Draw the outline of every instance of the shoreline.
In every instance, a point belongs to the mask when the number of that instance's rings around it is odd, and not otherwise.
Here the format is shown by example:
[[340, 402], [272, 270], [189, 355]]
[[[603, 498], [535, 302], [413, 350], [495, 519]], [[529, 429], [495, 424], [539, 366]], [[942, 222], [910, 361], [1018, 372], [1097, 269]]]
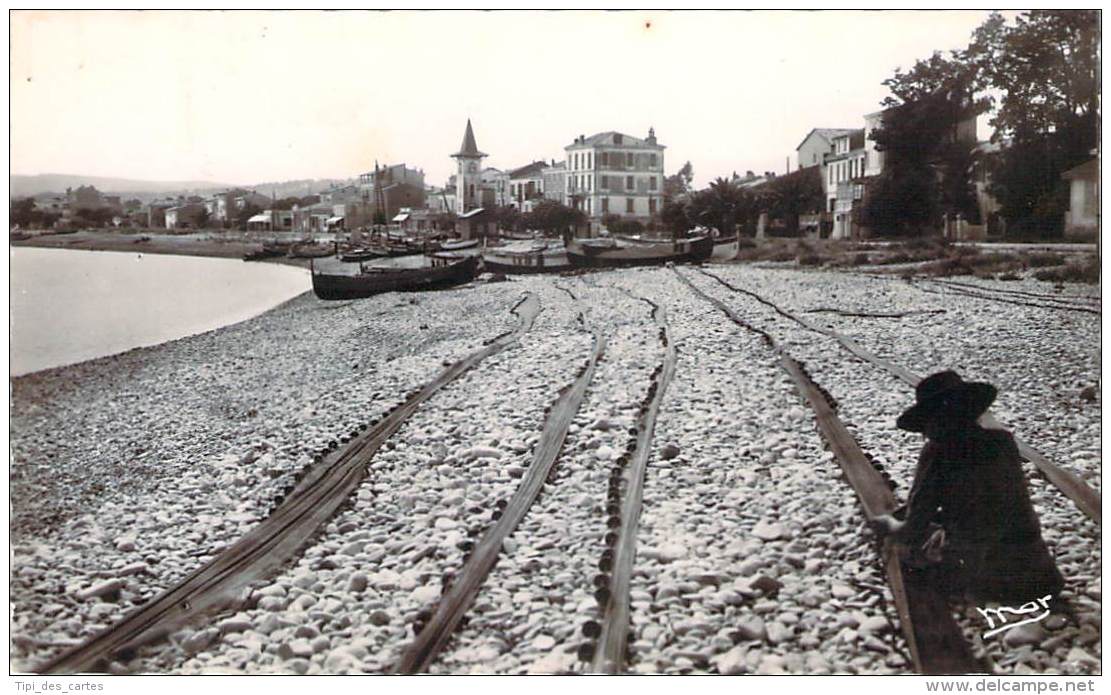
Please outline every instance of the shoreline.
[[[237, 238], [218, 239], [205, 239], [190, 235], [172, 235], [164, 234], [81, 231], [70, 234], [41, 234], [22, 240], [9, 242], [11, 247], [40, 248], [91, 251], [101, 251], [232, 259], [241, 260], [246, 253], [258, 250], [266, 239], [260, 239], [256, 242]], [[309, 259], [281, 257], [276, 257], [252, 262], [268, 262], [309, 269]]]

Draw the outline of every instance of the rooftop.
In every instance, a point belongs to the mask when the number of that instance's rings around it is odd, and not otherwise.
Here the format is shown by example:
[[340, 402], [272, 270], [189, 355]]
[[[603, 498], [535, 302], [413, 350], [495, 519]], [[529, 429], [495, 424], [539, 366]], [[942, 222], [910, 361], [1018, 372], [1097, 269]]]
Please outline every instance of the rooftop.
[[460, 151], [452, 155], [454, 157], [484, 157], [488, 155], [478, 150], [470, 119], [468, 118], [465, 132], [461, 146]]
[[634, 137], [615, 131], [606, 131], [587, 137], [581, 136], [564, 149], [587, 146], [588, 147], [601, 145], [616, 146], [633, 149], [648, 149], [655, 150], [665, 148], [661, 145], [652, 143], [647, 140]]
[[828, 141], [845, 134], [851, 132], [856, 129], [850, 128], [813, 128], [804, 138], [795, 149], [798, 150], [811, 136], [816, 134]]

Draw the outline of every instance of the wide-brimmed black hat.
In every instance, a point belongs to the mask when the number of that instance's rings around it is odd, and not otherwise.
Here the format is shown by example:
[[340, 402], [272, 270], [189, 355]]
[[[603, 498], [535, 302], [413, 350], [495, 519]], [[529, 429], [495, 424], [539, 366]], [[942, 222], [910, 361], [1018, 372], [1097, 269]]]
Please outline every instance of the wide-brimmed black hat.
[[989, 383], [977, 382], [965, 382], [955, 371], [943, 371], [924, 378], [916, 385], [916, 403], [898, 418], [896, 425], [899, 429], [915, 432], [922, 432], [928, 422], [936, 419], [963, 420], [975, 420], [989, 408], [997, 394], [997, 389]]

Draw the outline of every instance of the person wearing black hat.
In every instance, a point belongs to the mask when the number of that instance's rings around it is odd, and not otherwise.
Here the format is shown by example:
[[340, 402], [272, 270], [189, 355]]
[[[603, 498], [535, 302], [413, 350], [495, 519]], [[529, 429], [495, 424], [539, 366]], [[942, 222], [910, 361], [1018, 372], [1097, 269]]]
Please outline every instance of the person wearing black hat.
[[1021, 458], [1012, 435], [1006, 431], [982, 428], [977, 421], [996, 398], [997, 390], [990, 383], [966, 382], [954, 371], [943, 371], [923, 379], [916, 387], [916, 403], [898, 418], [896, 427], [928, 437], [918, 462], [903, 521], [887, 514], [876, 519], [876, 526], [908, 547], [907, 568], [951, 595], [963, 595], [982, 601], [997, 601], [1017, 605], [1060, 592], [1064, 582], [1041, 535], [1039, 521], [1032, 505], [1021, 466]]

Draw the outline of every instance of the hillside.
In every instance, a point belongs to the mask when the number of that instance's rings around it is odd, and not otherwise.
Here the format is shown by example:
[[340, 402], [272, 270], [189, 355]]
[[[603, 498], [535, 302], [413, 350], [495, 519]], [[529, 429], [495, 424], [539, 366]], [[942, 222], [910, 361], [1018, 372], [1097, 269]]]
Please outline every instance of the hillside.
[[[10, 175], [10, 199], [51, 193], [62, 194], [68, 188], [90, 185], [105, 193], [144, 198], [183, 193], [202, 194], [212, 193], [237, 186], [233, 184], [209, 181], [161, 181], [67, 174], [41, 174], [37, 175]], [[334, 183], [352, 183], [353, 179], [305, 179], [291, 181], [259, 183], [238, 186], [267, 195], [276, 194], [278, 198], [295, 195], [301, 196], [319, 192]]]

